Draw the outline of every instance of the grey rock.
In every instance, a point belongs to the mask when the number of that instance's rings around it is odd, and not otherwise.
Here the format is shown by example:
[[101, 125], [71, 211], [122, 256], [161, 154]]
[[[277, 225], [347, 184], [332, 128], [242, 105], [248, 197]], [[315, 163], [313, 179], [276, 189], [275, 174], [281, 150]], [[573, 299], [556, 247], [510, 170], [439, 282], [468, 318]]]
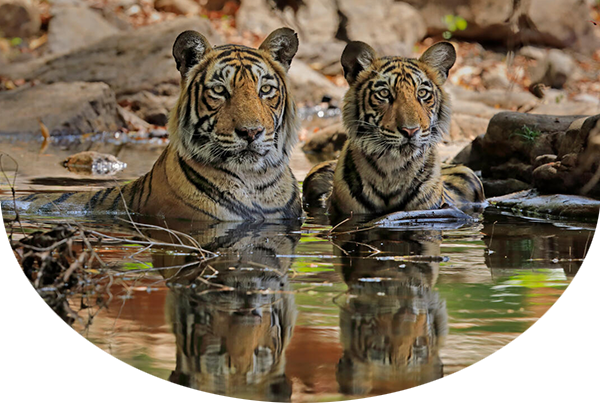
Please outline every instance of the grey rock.
[[524, 190], [527, 190], [532, 188], [531, 184], [513, 178], [503, 179], [494, 179], [484, 178], [482, 181], [484, 188], [484, 192], [487, 197], [495, 197], [504, 195]]
[[241, 31], [248, 31], [263, 36], [282, 26], [289, 26], [299, 32], [301, 45], [308, 43], [325, 43], [334, 38], [338, 29], [338, 17], [335, 2], [331, 0], [304, 0], [296, 15], [289, 9], [282, 11], [271, 8], [265, 0], [244, 0], [236, 14], [236, 26]]
[[306, 44], [301, 42], [299, 48], [298, 52], [295, 57], [295, 60], [299, 60], [307, 64], [312, 68], [326, 75], [332, 75], [343, 74], [342, 67], [340, 61], [341, 55], [347, 43], [333, 39], [331, 41], [322, 43], [314, 43]]
[[66, 131], [72, 133], [85, 133], [101, 131], [114, 131], [123, 127], [125, 123], [118, 113], [115, 95], [105, 83], [93, 83], [73, 82], [71, 83], [58, 83], [47, 85], [39, 85], [32, 87], [22, 87], [16, 90], [0, 92], [0, 133], [38, 133], [40, 129], [38, 118], [42, 121], [51, 133], [55, 131]]
[[[597, 48], [598, 40], [594, 34], [594, 24], [584, 22], [590, 20], [589, 7], [582, 0], [524, 0], [520, 1], [494, 0], [452, 0], [404, 0], [419, 10], [425, 21], [429, 35], [438, 35], [448, 30], [445, 20], [446, 15], [463, 17], [467, 23], [466, 29], [453, 31], [451, 36], [470, 40], [503, 42], [512, 46], [519, 43], [531, 45], [543, 45], [561, 48], [570, 47], [593, 51]], [[514, 10], [513, 5], [518, 6]]]
[[13, 37], [26, 38], [36, 35], [39, 31], [41, 26], [41, 19], [35, 4], [30, 0], [0, 0], [0, 36], [11, 38]]
[[546, 55], [531, 71], [531, 77], [532, 83], [540, 83], [553, 88], [562, 88], [573, 73], [576, 67], [575, 63], [569, 55], [558, 49], [551, 49]]
[[600, 211], [600, 201], [587, 197], [561, 194], [547, 195], [541, 195], [534, 190], [527, 190], [489, 199], [487, 200], [493, 205], [499, 207], [507, 208], [515, 212], [537, 215], [549, 215], [563, 217], [591, 219], [597, 219]]
[[418, 10], [409, 4], [392, 0], [382, 0], [375, 2], [367, 2], [360, 0], [348, 0], [338, 3], [342, 14], [347, 18], [346, 31], [349, 40], [358, 40], [368, 43], [383, 55], [410, 56], [415, 43], [423, 39], [427, 33], [425, 21]]
[[478, 92], [469, 90], [453, 85], [446, 85], [446, 91], [451, 95], [453, 100], [456, 100], [482, 103], [491, 107], [505, 109], [527, 110], [532, 108], [540, 102], [535, 96], [528, 92], [520, 92], [501, 90], [497, 89]]
[[487, 127], [489, 123], [489, 119], [473, 116], [455, 113], [452, 117], [450, 128], [450, 138], [455, 141], [455, 140], [466, 139], [471, 140], [486, 132]]
[[451, 107], [453, 114], [458, 114], [469, 115], [478, 117], [483, 118], [490, 119], [498, 113], [507, 110], [495, 108], [491, 106], [486, 105], [485, 103], [473, 101], [468, 101], [457, 99], [452, 98]]
[[311, 153], [313, 154], [322, 153], [330, 155], [334, 158], [336, 153], [340, 151], [344, 144], [347, 138], [346, 132], [342, 123], [338, 123], [322, 129], [312, 135], [301, 148], [306, 153]]
[[66, 53], [87, 46], [114, 34], [119, 33], [118, 29], [108, 22], [98, 13], [84, 6], [57, 6], [52, 9], [53, 16], [49, 23], [48, 32], [48, 49], [49, 53]]
[[141, 92], [128, 96], [119, 97], [119, 101], [122, 105], [124, 102], [130, 104], [131, 110], [145, 121], [151, 124], [159, 126], [166, 126], [168, 120], [169, 112], [175, 104], [177, 100], [177, 96], [160, 96], [148, 91], [141, 91]]
[[542, 165], [551, 163], [556, 161], [558, 157], [556, 156], [558, 155], [550, 154], [544, 154], [536, 157], [535, 160], [534, 164], [534, 168], [536, 168]]
[[318, 103], [326, 94], [339, 103], [345, 94], [346, 89], [335, 85], [324, 76], [310, 67], [306, 64], [299, 60], [293, 60], [288, 73], [291, 86], [291, 90], [296, 100], [300, 103], [307, 102]]
[[152, 90], [164, 83], [177, 87], [180, 81], [180, 75], [171, 54], [174, 41], [181, 32], [192, 29], [200, 32], [206, 36], [213, 45], [223, 43], [222, 39], [213, 29], [208, 21], [200, 18], [177, 18], [173, 20], [140, 28], [132, 32], [125, 32], [113, 35], [84, 48], [65, 54], [43, 58], [27, 63], [9, 65], [2, 74], [12, 78], [36, 79], [43, 83], [87, 81], [108, 83], [117, 95], [130, 94], [145, 90]]

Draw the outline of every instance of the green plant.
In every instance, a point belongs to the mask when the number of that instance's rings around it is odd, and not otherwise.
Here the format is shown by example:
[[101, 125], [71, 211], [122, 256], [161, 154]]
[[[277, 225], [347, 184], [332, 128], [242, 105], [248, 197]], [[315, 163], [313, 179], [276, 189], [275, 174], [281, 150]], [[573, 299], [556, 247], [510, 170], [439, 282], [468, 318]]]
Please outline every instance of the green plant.
[[517, 130], [508, 137], [511, 138], [516, 135], [520, 137], [525, 141], [529, 143], [533, 143], [541, 134], [541, 132], [535, 128], [531, 128], [526, 125], [523, 125], [522, 128]]
[[460, 16], [451, 15], [447, 15], [443, 17], [443, 22], [446, 26], [448, 30], [443, 33], [443, 37], [446, 39], [451, 39], [452, 33], [458, 30], [465, 30], [467, 27], [467, 22], [464, 18]]

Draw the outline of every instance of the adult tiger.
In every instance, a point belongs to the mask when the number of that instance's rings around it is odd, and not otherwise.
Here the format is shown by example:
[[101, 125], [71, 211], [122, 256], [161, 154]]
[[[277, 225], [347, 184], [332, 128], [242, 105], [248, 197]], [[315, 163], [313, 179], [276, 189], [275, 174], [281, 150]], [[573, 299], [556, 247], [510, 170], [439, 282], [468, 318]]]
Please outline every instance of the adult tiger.
[[[233, 221], [299, 217], [302, 211], [299, 188], [288, 163], [292, 147], [297, 139], [298, 120], [295, 105], [289, 91], [286, 74], [298, 47], [297, 34], [289, 28], [281, 28], [270, 34], [257, 50], [236, 44], [212, 47], [204, 36], [194, 31], [180, 33], [174, 44], [173, 55], [181, 75], [181, 92], [177, 103], [170, 115], [169, 126], [170, 143], [147, 174], [121, 188], [115, 187], [95, 192], [66, 193], [59, 195], [35, 194], [20, 198], [16, 207], [28, 213], [111, 213], [125, 212], [125, 207], [140, 214], [203, 220]], [[3, 202], [3, 208], [12, 208], [12, 202]]]
[[362, 42], [351, 42], [346, 46], [341, 59], [345, 77], [350, 85], [344, 99], [343, 121], [349, 137], [338, 160], [319, 164], [310, 171], [303, 184], [304, 204], [308, 207], [315, 206], [326, 195], [329, 210], [334, 214], [384, 214], [398, 211], [436, 209], [446, 204], [459, 204], [485, 201], [483, 186], [473, 171], [463, 166], [442, 166], [436, 147], [449, 127], [450, 121], [449, 100], [442, 87], [456, 58], [454, 47], [449, 42], [441, 42], [432, 46], [418, 59], [395, 57], [378, 57], [370, 46]]

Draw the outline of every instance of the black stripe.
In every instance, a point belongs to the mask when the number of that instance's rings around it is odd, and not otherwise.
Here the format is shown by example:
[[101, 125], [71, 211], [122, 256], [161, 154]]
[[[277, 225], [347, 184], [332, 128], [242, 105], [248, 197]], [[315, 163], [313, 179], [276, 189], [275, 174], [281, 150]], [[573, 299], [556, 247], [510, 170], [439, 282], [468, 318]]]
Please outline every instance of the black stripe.
[[372, 202], [367, 199], [363, 193], [363, 187], [362, 180], [359, 173], [356, 168], [354, 161], [351, 154], [352, 150], [348, 147], [344, 161], [343, 174], [343, 178], [347, 185], [353, 198], [357, 200], [361, 204], [369, 211], [374, 211], [377, 209]]
[[178, 155], [179, 165], [187, 180], [200, 192], [204, 194], [217, 204], [221, 205], [228, 210], [242, 217], [250, 219], [255, 212], [260, 214], [260, 212], [254, 211], [236, 201], [232, 200], [196, 171], [192, 168]]
[[85, 211], [89, 210], [93, 210], [100, 196], [100, 194], [105, 190], [100, 190], [95, 193], [85, 205], [84, 208]]
[[261, 185], [255, 186], [255, 190], [261, 192], [266, 190], [276, 185], [281, 179], [283, 175], [284, 171], [280, 171], [273, 180], [263, 185]]
[[55, 206], [58, 207], [58, 205], [64, 202], [68, 199], [73, 195], [76, 193], [74, 192], [68, 192], [70, 193], [65, 193], [63, 194], [58, 198], [50, 202], [45, 204], [38, 209], [41, 210], [48, 210]]

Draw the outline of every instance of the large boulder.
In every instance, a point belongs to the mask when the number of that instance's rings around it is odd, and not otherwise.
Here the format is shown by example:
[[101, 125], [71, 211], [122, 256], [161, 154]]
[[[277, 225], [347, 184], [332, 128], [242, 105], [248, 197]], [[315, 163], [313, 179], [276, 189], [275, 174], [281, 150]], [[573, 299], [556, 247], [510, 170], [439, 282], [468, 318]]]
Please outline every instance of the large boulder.
[[[590, 17], [589, 7], [584, 0], [526, 0], [518, 1], [496, 0], [404, 0], [419, 10], [425, 20], [429, 35], [438, 35], [453, 28], [452, 36], [471, 40], [513, 43], [538, 44], [561, 48], [568, 47], [577, 47], [592, 50], [598, 45], [593, 31], [594, 25], [589, 23]], [[468, 24], [463, 30], [448, 25], [446, 21], [446, 16], [462, 17]]]
[[83, 5], [58, 5], [52, 8], [52, 18], [49, 23], [48, 32], [48, 49], [49, 53], [66, 53], [86, 46], [119, 32], [117, 28], [105, 20], [99, 13], [94, 11]]
[[502, 112], [492, 118], [485, 134], [478, 137], [454, 158], [453, 162], [464, 164], [481, 171], [484, 180], [498, 180], [515, 179], [530, 184], [543, 193], [588, 194], [592, 196], [600, 196], [600, 175], [599, 171], [600, 161], [600, 115], [590, 116], [563, 116], [541, 115], [510, 112]]
[[84, 133], [104, 131], [115, 131], [126, 125], [117, 110], [116, 97], [107, 84], [99, 83], [71, 82], [73, 83], [58, 83], [47, 85], [37, 85], [33, 87], [24, 87], [14, 90], [0, 92], [0, 133], [38, 133], [40, 129], [39, 120], [52, 132]]
[[39, 32], [41, 25], [41, 18], [36, 6], [31, 0], [0, 0], [0, 37], [4, 37], [13, 38], [11, 37], [27, 38], [35, 35]]
[[212, 44], [220, 44], [224, 41], [213, 29], [207, 20], [199, 18], [178, 18], [173, 20], [140, 28], [132, 32], [126, 32], [113, 35], [91, 45], [65, 54], [43, 58], [26, 63], [8, 65], [3, 74], [12, 78], [36, 79], [44, 83], [84, 81], [108, 83], [117, 95], [130, 94], [145, 90], [152, 91], [161, 84], [179, 85], [180, 77], [171, 54], [174, 41], [179, 34], [186, 30], [196, 30], [205, 35]]
[[291, 9], [279, 10], [269, 6], [265, 0], [243, 0], [236, 14], [236, 27], [241, 31], [247, 31], [264, 37], [274, 30], [283, 26], [290, 26], [299, 32], [300, 40], [300, 46], [307, 43], [320, 43], [327, 42], [335, 37], [338, 29], [338, 16], [335, 1], [329, 0], [304, 0], [302, 6], [295, 12]]
[[338, 2], [341, 13], [344, 17], [343, 26], [348, 40], [358, 40], [368, 43], [383, 55], [408, 56], [412, 55], [414, 44], [424, 38], [427, 33], [426, 24], [421, 14], [412, 6], [404, 2], [399, 2], [392, 0], [380, 0], [376, 2], [366, 2], [362, 0], [347, 0]]

